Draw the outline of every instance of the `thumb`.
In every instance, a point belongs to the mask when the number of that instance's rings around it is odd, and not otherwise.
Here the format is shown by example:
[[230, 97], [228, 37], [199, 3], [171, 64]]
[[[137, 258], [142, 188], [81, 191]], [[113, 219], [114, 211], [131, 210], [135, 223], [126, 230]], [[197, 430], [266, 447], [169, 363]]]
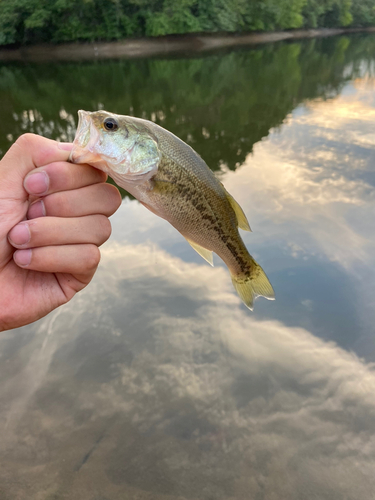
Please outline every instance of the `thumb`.
[[14, 144], [13, 144], [0, 162], [0, 174], [1, 196], [3, 200], [8, 198], [23, 202], [29, 197], [23, 186], [23, 182], [26, 175], [35, 168], [43, 166], [53, 162], [64, 161], [68, 160], [72, 145], [68, 143], [59, 143], [53, 140], [33, 134], [27, 134], [20, 136]]

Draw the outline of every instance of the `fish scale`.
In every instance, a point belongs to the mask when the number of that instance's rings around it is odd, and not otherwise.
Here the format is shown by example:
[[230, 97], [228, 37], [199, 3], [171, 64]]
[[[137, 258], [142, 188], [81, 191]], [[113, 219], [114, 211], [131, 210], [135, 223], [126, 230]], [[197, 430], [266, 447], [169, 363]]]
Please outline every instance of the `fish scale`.
[[[216, 177], [203, 160], [192, 148], [170, 132], [152, 122], [138, 118], [113, 114], [102, 110], [95, 112], [80, 111], [78, 127], [70, 160], [76, 163], [88, 163], [107, 172], [119, 186], [127, 190], [147, 208], [157, 215], [165, 219], [180, 232], [200, 255], [212, 264], [212, 252], [216, 253], [226, 264], [231, 274], [233, 284], [246, 306], [252, 310], [254, 298], [261, 295], [269, 299], [274, 299], [274, 291], [264, 271], [249, 253], [239, 233], [238, 228], [250, 230], [246, 217], [241, 208]], [[110, 129], [106, 130], [109, 122]]]
[[[177, 170], [174, 160], [167, 159], [163, 156], [156, 174], [152, 181], [156, 186], [145, 193], [148, 205], [161, 206], [168, 212], [168, 220], [185, 237], [193, 240], [200, 245], [218, 254], [234, 273], [243, 272], [250, 276], [251, 265], [249, 265], [250, 257], [237, 230], [237, 221], [234, 211], [224, 195], [209, 188], [205, 185], [197, 187], [191, 175], [184, 169], [180, 169], [178, 183], [173, 173]], [[219, 219], [215, 214], [219, 207], [225, 216]], [[236, 264], [241, 256], [240, 269]]]

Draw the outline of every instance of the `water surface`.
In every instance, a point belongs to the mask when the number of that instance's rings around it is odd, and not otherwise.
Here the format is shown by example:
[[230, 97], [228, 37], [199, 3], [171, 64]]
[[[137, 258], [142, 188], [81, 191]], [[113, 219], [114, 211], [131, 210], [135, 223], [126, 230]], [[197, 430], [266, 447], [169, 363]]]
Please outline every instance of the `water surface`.
[[26, 130], [67, 141], [74, 137], [78, 109], [105, 109], [155, 120], [195, 147], [247, 213], [253, 233], [243, 233], [245, 244], [266, 271], [276, 291], [276, 302], [257, 299], [253, 314], [245, 308], [235, 294], [226, 268], [217, 257], [214, 270], [204, 262], [172, 227], [127, 196], [112, 219], [113, 235], [103, 248], [101, 265], [93, 283], [70, 303], [35, 324], [0, 335], [0, 423], [3, 437], [0, 443], [0, 499], [139, 500], [240, 500], [371, 499], [375, 490], [375, 243], [374, 228], [375, 206], [375, 37], [366, 35], [263, 46], [255, 49], [218, 53], [206, 57], [61, 64], [0, 64], [0, 150], [4, 153], [15, 138]]

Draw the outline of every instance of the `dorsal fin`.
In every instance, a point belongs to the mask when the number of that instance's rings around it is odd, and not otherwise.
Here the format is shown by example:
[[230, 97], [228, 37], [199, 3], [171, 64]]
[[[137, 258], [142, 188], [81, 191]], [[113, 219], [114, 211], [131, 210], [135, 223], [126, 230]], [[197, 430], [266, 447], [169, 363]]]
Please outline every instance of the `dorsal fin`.
[[224, 189], [228, 200], [232, 207], [236, 215], [239, 228], [251, 232], [251, 229], [248, 221], [245, 214], [240, 206], [233, 197], [233, 196], [228, 193], [228, 192], [223, 185]]
[[213, 260], [213, 252], [199, 245], [193, 241], [185, 237], [187, 241], [198, 254], [204, 259], [213, 267], [214, 267]]

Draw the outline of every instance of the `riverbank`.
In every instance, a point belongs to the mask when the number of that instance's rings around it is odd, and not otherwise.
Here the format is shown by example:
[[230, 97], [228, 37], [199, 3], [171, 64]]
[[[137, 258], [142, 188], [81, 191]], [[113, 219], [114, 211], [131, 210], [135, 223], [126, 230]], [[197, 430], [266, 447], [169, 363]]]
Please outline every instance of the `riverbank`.
[[74, 43], [54, 45], [39, 45], [23, 47], [15, 49], [0, 48], [0, 61], [31, 61], [35, 62], [83, 60], [121, 58], [136, 58], [188, 53], [200, 53], [212, 51], [223, 48], [240, 46], [253, 45], [286, 40], [294, 40], [308, 38], [325, 37], [364, 32], [375, 33], [375, 27], [348, 29], [324, 29], [296, 30], [276, 32], [261, 32], [244, 34], [198, 35], [173, 35], [151, 38], [129, 39], [113, 42], [83, 43]]

